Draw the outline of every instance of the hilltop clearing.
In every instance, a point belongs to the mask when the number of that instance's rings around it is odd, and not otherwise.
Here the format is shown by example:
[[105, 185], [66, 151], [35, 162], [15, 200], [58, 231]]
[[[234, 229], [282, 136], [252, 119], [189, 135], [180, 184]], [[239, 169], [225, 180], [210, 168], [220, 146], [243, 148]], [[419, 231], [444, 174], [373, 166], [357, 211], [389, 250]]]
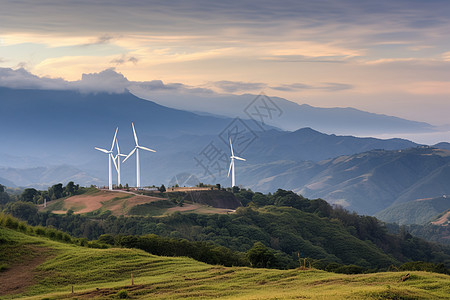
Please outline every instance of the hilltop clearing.
[[223, 191], [199, 190], [194, 192], [192, 189], [187, 191], [162, 194], [158, 192], [152, 196], [123, 191], [117, 191], [99, 190], [56, 200], [48, 202], [46, 209], [41, 204], [39, 210], [51, 212], [57, 214], [66, 214], [69, 210], [76, 214], [90, 213], [94, 212], [99, 213], [108, 213], [116, 216], [145, 215], [157, 216], [166, 215], [177, 212], [216, 213], [223, 214], [231, 211], [241, 204], [231, 193]]

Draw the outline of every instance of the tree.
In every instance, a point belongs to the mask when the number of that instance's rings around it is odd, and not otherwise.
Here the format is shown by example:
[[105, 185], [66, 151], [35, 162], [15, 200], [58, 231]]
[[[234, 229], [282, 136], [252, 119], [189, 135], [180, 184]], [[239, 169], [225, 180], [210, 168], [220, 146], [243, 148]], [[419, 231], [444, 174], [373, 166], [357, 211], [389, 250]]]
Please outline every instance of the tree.
[[0, 185], [0, 205], [2, 205], [8, 203], [10, 201], [10, 197], [9, 197], [8, 193], [6, 193], [3, 185]]
[[34, 204], [27, 202], [17, 201], [19, 202], [10, 203], [6, 208], [6, 212], [17, 218], [28, 221], [32, 220], [37, 214], [38, 210]]
[[166, 192], [166, 189], [163, 183], [158, 189], [161, 193], [162, 193]]
[[34, 199], [39, 193], [36, 189], [32, 188], [26, 188], [22, 193], [20, 197], [21, 201], [28, 202], [34, 202]]
[[263, 244], [260, 242], [255, 242], [253, 246], [249, 251], [248, 249], [247, 255], [252, 267], [255, 267], [264, 268], [268, 267], [274, 263], [275, 256], [273, 252]]
[[66, 196], [70, 196], [74, 195], [76, 191], [76, 187], [73, 181], [69, 181], [64, 189], [64, 192]]
[[58, 183], [49, 188], [49, 196], [51, 200], [55, 200], [63, 197], [63, 193], [64, 191], [62, 183]]

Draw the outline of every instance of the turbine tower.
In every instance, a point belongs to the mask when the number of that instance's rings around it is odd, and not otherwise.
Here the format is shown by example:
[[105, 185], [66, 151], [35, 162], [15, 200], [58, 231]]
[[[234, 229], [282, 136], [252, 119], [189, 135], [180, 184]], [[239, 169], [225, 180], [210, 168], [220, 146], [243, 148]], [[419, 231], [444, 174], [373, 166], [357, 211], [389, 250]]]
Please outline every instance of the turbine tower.
[[232, 187], [236, 186], [235, 185], [235, 170], [234, 159], [241, 160], [241, 161], [245, 161], [245, 159], [234, 155], [233, 149], [231, 141], [231, 137], [230, 139], [230, 141], [231, 157], [230, 155], [231, 160], [229, 170], [227, 177], [229, 177], [230, 173], [231, 170], [232, 172]]
[[124, 162], [131, 156], [132, 156], [135, 151], [136, 153], [136, 173], [137, 171], [136, 177], [137, 181], [136, 188], [140, 189], [140, 170], [139, 155], [139, 151], [140, 149], [152, 152], [156, 152], [156, 151], [139, 145], [137, 136], [134, 125], [132, 122], [132, 126], [135, 142], [136, 146], [134, 148], [126, 157], [123, 161]]
[[108, 165], [109, 183], [109, 190], [112, 190], [112, 171], [111, 162], [112, 160], [117, 169], [117, 166], [115, 160], [115, 159], [112, 153], [116, 139], [118, 128], [117, 126], [111, 146], [111, 148], [109, 151], [105, 149], [101, 148], [95, 147], [95, 149], [105, 153], [108, 154]]
[[120, 153], [120, 149], [118, 143], [118, 139], [116, 139], [116, 143], [117, 153], [114, 159], [117, 160], [117, 164], [115, 165], [118, 176], [118, 181], [117, 185], [119, 186], [121, 183], [121, 164], [120, 157], [126, 157], [127, 155]]

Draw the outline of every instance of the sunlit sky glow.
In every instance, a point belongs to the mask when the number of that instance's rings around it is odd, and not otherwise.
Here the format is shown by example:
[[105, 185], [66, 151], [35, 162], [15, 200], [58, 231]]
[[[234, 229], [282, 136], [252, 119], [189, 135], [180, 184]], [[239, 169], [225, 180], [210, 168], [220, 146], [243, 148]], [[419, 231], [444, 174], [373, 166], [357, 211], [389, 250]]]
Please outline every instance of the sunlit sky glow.
[[144, 1], [88, 0], [78, 1], [56, 0], [34, 1], [2, 0], [0, 4], [0, 68], [23, 68], [40, 77], [61, 78], [67, 81], [79, 81], [84, 73], [97, 73], [112, 67], [131, 81], [161, 80], [167, 83], [182, 83], [188, 86], [206, 88], [222, 93], [258, 93], [262, 91], [269, 95], [284, 97], [292, 101], [323, 107], [353, 107], [373, 112], [388, 114], [438, 125], [447, 124], [450, 107], [450, 2], [445, 0], [319, 1]]

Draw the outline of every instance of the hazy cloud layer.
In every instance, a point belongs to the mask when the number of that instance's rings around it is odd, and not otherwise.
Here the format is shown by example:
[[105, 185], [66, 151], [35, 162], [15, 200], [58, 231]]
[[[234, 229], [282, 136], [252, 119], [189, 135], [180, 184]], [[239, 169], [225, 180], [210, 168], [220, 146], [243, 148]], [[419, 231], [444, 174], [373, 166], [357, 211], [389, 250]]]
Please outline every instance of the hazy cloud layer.
[[0, 87], [19, 89], [36, 89], [59, 90], [77, 90], [84, 93], [96, 93], [100, 92], [113, 93], [123, 93], [130, 89], [137, 88], [152, 92], [162, 92], [160, 91], [183, 93], [197, 93], [208, 94], [215, 93], [210, 89], [188, 86], [181, 83], [170, 83], [166, 84], [160, 80], [155, 80], [143, 82], [139, 82], [129, 81], [124, 75], [117, 72], [112, 68], [96, 73], [83, 74], [81, 80], [73, 81], [69, 81], [59, 78], [51, 78], [41, 77], [34, 75], [22, 68], [16, 70], [8, 68], [0, 68]]

